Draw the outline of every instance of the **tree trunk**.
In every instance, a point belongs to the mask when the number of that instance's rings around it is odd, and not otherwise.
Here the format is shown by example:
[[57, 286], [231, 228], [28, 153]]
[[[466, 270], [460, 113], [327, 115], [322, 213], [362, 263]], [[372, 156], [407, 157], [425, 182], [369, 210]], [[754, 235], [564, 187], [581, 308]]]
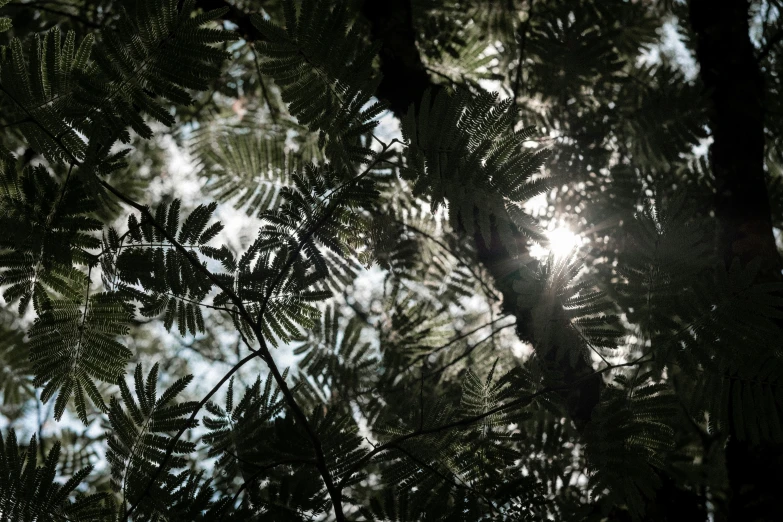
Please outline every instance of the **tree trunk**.
[[[764, 167], [765, 155], [764, 122], [765, 118], [764, 81], [749, 34], [749, 0], [690, 0], [690, 22], [697, 35], [697, 54], [701, 78], [710, 100], [710, 128], [713, 140], [710, 150], [710, 162], [715, 181], [715, 211], [718, 222], [717, 249], [728, 266], [736, 257], [744, 264], [756, 258], [763, 259], [759, 281], [781, 281], [781, 261], [774, 240]], [[750, 445], [731, 436], [725, 452], [730, 491], [727, 513], [728, 520], [780, 520], [779, 494], [783, 489], [781, 469], [783, 462], [783, 449], [780, 445], [768, 444]]]
[[764, 259], [764, 279], [779, 280], [781, 266], [773, 234], [764, 168], [765, 149], [764, 126], [764, 88], [763, 79], [749, 35], [749, 4], [747, 0], [692, 0], [690, 11], [691, 24], [697, 35], [697, 56], [700, 67], [700, 75], [710, 100], [710, 129], [713, 140], [710, 150], [710, 161], [715, 181], [715, 211], [719, 226], [718, 246], [728, 266], [736, 256], [745, 264], [756, 257]]

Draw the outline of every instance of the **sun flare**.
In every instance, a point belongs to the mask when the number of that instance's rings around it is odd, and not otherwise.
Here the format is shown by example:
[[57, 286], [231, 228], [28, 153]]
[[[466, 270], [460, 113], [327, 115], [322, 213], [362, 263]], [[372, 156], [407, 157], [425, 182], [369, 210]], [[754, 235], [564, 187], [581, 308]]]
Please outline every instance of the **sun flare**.
[[545, 236], [548, 241], [544, 243], [531, 245], [530, 254], [535, 258], [544, 259], [551, 254], [558, 258], [566, 257], [573, 253], [584, 242], [582, 238], [566, 227], [557, 227], [545, 232]]
[[562, 257], [567, 256], [573, 252], [580, 244], [580, 237], [567, 228], [555, 228], [555, 229], [547, 232], [546, 235], [549, 241], [549, 251], [558, 257]]

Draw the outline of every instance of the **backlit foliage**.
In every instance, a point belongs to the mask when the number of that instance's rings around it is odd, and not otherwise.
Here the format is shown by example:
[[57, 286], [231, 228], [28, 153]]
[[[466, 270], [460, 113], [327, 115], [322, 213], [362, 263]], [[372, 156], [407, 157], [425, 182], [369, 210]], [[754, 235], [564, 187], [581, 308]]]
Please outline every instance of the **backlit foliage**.
[[[0, 395], [0, 520], [302, 521], [307, 520], [675, 520], [660, 510], [670, 495], [683, 495], [706, 511], [720, 511], [730, 489], [722, 453], [727, 440], [757, 444], [783, 441], [782, 283], [760, 281], [761, 262], [726, 262], [716, 254], [712, 175], [700, 146], [709, 131], [702, 87], [661, 43], [665, 31], [683, 32], [685, 54], [692, 47], [681, 2], [425, 0], [379, 24], [366, 4], [344, 1], [100, 0], [55, 4], [0, 0]], [[767, 127], [771, 221], [783, 225], [777, 120]], [[417, 77], [426, 84], [405, 114], [388, 113], [384, 70], [401, 89]], [[560, 226], [581, 237], [573, 252], [532, 256]], [[766, 57], [771, 91], [778, 89], [779, 50], [773, 46]]]

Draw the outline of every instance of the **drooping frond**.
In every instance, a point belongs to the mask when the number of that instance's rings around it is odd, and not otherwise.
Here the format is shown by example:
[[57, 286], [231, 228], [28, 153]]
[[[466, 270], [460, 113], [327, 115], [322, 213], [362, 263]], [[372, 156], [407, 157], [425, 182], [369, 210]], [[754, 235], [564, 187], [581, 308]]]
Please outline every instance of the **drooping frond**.
[[[515, 467], [515, 463], [523, 456], [514, 446], [519, 435], [508, 429], [512, 425], [520, 425], [531, 416], [528, 410], [512, 409], [490, 413], [504, 402], [522, 396], [531, 389], [533, 378], [520, 368], [515, 368], [499, 379], [495, 378], [497, 361], [485, 378], [480, 377], [469, 369], [464, 375], [460, 403], [460, 411], [463, 418], [482, 417], [466, 435], [460, 452], [456, 457], [459, 473], [465, 479], [482, 488], [487, 488], [486, 484], [501, 482], [501, 477]], [[476, 462], [481, 462], [482, 466], [476, 466]]]
[[74, 158], [81, 159], [86, 155], [86, 143], [76, 132], [86, 130], [83, 126], [74, 125], [80, 114], [69, 101], [75, 97], [77, 74], [88, 70], [90, 53], [94, 42], [94, 35], [88, 35], [82, 39], [77, 48], [75, 32], [69, 30], [63, 43], [60, 28], [56, 26], [42, 37], [37, 34], [31, 45], [29, 57], [25, 57], [22, 41], [15, 38], [10, 43], [10, 53], [4, 53], [4, 60], [0, 61], [0, 83], [2, 94], [1, 100], [8, 108], [10, 121], [19, 122], [18, 127], [30, 144], [50, 160], [68, 162]]
[[436, 303], [425, 300], [423, 295], [401, 287], [395, 287], [387, 299], [386, 327], [379, 328], [379, 340], [380, 348], [389, 364], [395, 362], [411, 365], [422, 360], [447, 343], [453, 331], [449, 315]]
[[704, 125], [704, 103], [694, 103], [700, 96], [701, 86], [686, 82], [681, 72], [665, 60], [661, 65], [642, 67], [634, 81], [628, 82], [622, 93], [626, 98], [622, 104], [633, 116], [624, 119], [627, 134], [635, 137], [629, 145], [629, 152], [636, 163], [644, 165], [648, 168], [667, 168], [681, 161], [681, 157], [691, 152], [707, 135]]
[[[294, 186], [281, 189], [284, 202], [278, 210], [265, 212], [262, 216], [266, 223], [259, 232], [259, 236], [237, 262], [231, 255], [225, 254], [224, 265], [233, 272], [231, 286], [237, 288], [237, 295], [247, 304], [247, 308], [259, 318], [262, 329], [274, 345], [278, 339], [287, 342], [299, 336], [299, 326], [310, 328], [321, 312], [312, 304], [332, 295], [327, 286], [329, 279], [349, 277], [356, 264], [355, 259], [365, 247], [362, 239], [367, 227], [361, 208], [372, 203], [377, 194], [372, 181], [362, 177], [344, 182], [332, 171], [311, 166], [303, 173], [293, 177]], [[221, 292], [214, 301], [220, 305], [227, 304], [230, 297]]]
[[693, 284], [698, 274], [711, 264], [710, 253], [711, 246], [704, 227], [700, 223], [689, 220], [685, 206], [687, 200], [683, 197], [677, 197], [663, 205], [653, 199], [645, 201], [642, 210], [628, 226], [628, 239], [620, 256], [618, 270], [625, 280], [618, 288], [620, 304], [627, 309], [629, 321], [639, 326], [643, 335], [649, 338], [655, 338], [680, 328], [676, 318], [671, 312], [692, 295]]
[[[628, 310], [627, 318], [639, 326], [644, 336], [650, 340], [652, 352], [663, 360], [674, 361], [685, 374], [682, 401], [689, 406], [690, 414], [700, 423], [708, 413], [708, 426], [712, 433], [729, 433], [742, 440], [779, 440], [783, 429], [781, 413], [775, 404], [780, 393], [779, 384], [783, 378], [779, 348], [780, 328], [777, 323], [783, 315], [783, 301], [778, 295], [780, 283], [755, 283], [760, 267], [760, 258], [742, 267], [736, 259], [728, 270], [711, 256], [711, 246], [704, 226], [688, 216], [684, 197], [676, 197], [665, 205], [649, 201], [630, 228], [631, 235], [618, 268], [626, 280], [619, 290], [619, 303]], [[740, 353], [737, 346], [745, 347]]]
[[19, 310], [22, 314], [33, 299], [39, 308], [49, 299], [47, 288], [69, 299], [78, 299], [82, 297], [79, 291], [84, 274], [74, 268], [73, 263], [90, 264], [92, 257], [88, 250], [99, 246], [100, 242], [91, 232], [102, 229], [102, 223], [90, 215], [96, 208], [93, 201], [85, 194], [80, 180], [60, 171], [64, 178], [60, 182], [42, 165], [26, 169], [19, 176], [10, 164], [6, 165], [0, 177], [0, 227], [5, 231], [0, 239], [0, 285], [7, 286], [2, 295], [7, 302], [19, 301]]
[[281, 461], [280, 466], [289, 466], [299, 464], [306, 464], [307, 460], [298, 461], [293, 457], [275, 450], [274, 440], [278, 437], [275, 432], [283, 426], [275, 427], [275, 419], [283, 413], [284, 404], [280, 396], [280, 392], [269, 378], [264, 384], [259, 377], [252, 386], [247, 387], [239, 403], [234, 403], [233, 379], [229, 384], [224, 408], [210, 402], [206, 407], [210, 415], [204, 418], [204, 425], [209, 431], [201, 440], [209, 446], [208, 456], [217, 458], [216, 465], [221, 471], [221, 480], [231, 483], [241, 478], [252, 499], [267, 473], [279, 473], [274, 464]]
[[366, 456], [366, 448], [363, 444], [364, 439], [360, 436], [358, 426], [349, 409], [333, 400], [327, 409], [316, 407], [312, 417], [313, 428], [317, 433], [322, 445], [325, 460], [332, 480], [336, 483], [341, 483], [349, 487], [359, 482], [358, 477], [354, 475], [354, 471], [359, 461]]
[[9, 328], [10, 324], [4, 318], [0, 324], [0, 375], [0, 395], [2, 395], [2, 404], [4, 408], [23, 405], [26, 400], [34, 396], [32, 382], [33, 370], [29, 360], [29, 347], [25, 341], [23, 331], [17, 328]]
[[542, 166], [547, 151], [531, 151], [521, 145], [533, 133], [533, 128], [513, 131], [516, 118], [510, 99], [498, 102], [498, 95], [482, 91], [475, 95], [461, 89], [453, 96], [441, 89], [432, 101], [429, 91], [424, 97], [417, 115], [412, 105], [402, 123], [403, 136], [407, 145], [408, 175], [415, 181], [414, 192], [418, 195], [428, 195], [434, 210], [448, 202], [449, 221], [454, 229], [464, 228], [471, 236], [476, 228], [484, 241], [489, 244], [494, 225], [505, 247], [516, 252], [515, 233], [522, 232], [531, 237], [539, 237], [532, 218], [524, 212], [520, 205], [545, 190], [548, 182], [544, 179], [532, 180]]
[[[427, 14], [427, 34], [431, 34], [433, 40], [438, 39], [428, 45], [443, 47], [446, 51], [456, 52], [464, 37], [463, 33], [470, 35], [477, 33], [489, 41], [499, 41], [505, 44], [511, 43], [519, 25], [520, 8], [529, 7], [524, 0], [512, 0], [501, 2], [484, 1], [474, 2], [466, 2], [462, 0], [426, 0], [421, 3], [421, 9], [429, 8], [429, 12], [420, 14]], [[465, 26], [471, 23], [476, 25], [465, 31]], [[419, 3], [413, 7], [419, 8]]]
[[[577, 520], [583, 517], [571, 516], [571, 511], [578, 510], [578, 501], [586, 496], [583, 486], [574, 483], [569, 476], [571, 470], [575, 467], [581, 471], [585, 465], [582, 455], [575, 455], [572, 444], [576, 430], [571, 422], [562, 416], [556, 405], [547, 401], [542, 401], [538, 404], [544, 407], [532, 412], [528, 419], [518, 426], [520, 433], [515, 440], [519, 453], [523, 456], [514, 474], [516, 478], [504, 478], [501, 490], [511, 498], [516, 511], [526, 519], [541, 520], [548, 518], [567, 520]], [[524, 474], [520, 473], [521, 469], [525, 470]]]
[[[99, 463], [103, 455], [99, 453], [97, 442], [102, 438], [102, 434], [96, 437], [89, 433], [89, 426], [80, 432], [72, 429], [64, 428], [58, 435], [58, 439], [61, 443], [61, 469], [63, 474], [68, 475], [73, 475], [83, 468]], [[94, 477], [91, 481], [91, 486], [100, 491], [103, 490], [104, 483], [108, 483], [108, 478], [104, 475], [99, 477]]]
[[562, 0], [557, 0], [547, 7], [547, 16], [537, 16], [532, 19], [529, 33], [528, 54], [540, 58], [532, 63], [530, 77], [535, 78], [548, 88], [542, 90], [541, 86], [529, 87], [545, 96], [551, 96], [562, 92], [571, 93], [578, 86], [597, 78], [615, 76], [623, 66], [617, 50], [598, 29], [598, 23], [602, 15], [594, 5], [582, 4], [578, 8], [572, 3]]
[[[171, 454], [164, 463], [169, 446], [173, 440], [172, 433], [195, 427], [196, 423], [188, 420], [196, 402], [174, 402], [175, 397], [179, 396], [193, 379], [192, 375], [177, 380], [161, 394], [157, 393], [158, 364], [153, 366], [145, 380], [140, 363], [134, 372], [135, 399], [123, 376], [118, 382], [122, 399], [112, 398], [109, 408], [109, 419], [111, 426], [107, 459], [111, 467], [112, 486], [121, 496], [125, 510], [129, 504], [138, 505], [138, 513], [148, 517], [165, 516], [167, 510], [172, 504], [172, 495], [185, 477], [178, 477], [171, 472], [186, 465], [185, 456], [195, 449], [195, 443], [180, 439], [174, 444]], [[161, 467], [156, 481], [147, 489], [151, 479], [158, 471]]]
[[37, 466], [38, 444], [34, 435], [25, 451], [19, 447], [14, 430], [10, 429], [4, 441], [0, 436], [0, 519], [18, 522], [33, 522], [55, 520], [106, 521], [113, 515], [113, 510], [105, 493], [82, 495], [75, 492], [92, 470], [91, 465], [74, 472], [65, 482], [56, 481], [58, 477], [58, 462], [60, 454], [60, 441], [55, 442], [42, 464]]
[[248, 215], [259, 215], [268, 210], [275, 210], [282, 202], [281, 187], [291, 186], [293, 175], [301, 170], [303, 166], [297, 154], [287, 148], [284, 139], [268, 138], [252, 132], [240, 133], [233, 129], [224, 129], [223, 132], [200, 138], [194, 147], [201, 175], [207, 178], [206, 189], [217, 201], [223, 202], [232, 201], [233, 206], [238, 209], [244, 209]]
[[171, 479], [167, 485], [168, 501], [164, 508], [166, 520], [238, 522], [249, 519], [252, 515], [251, 511], [242, 507], [235, 509], [231, 498], [226, 497], [215, 500], [216, 494], [210, 479], [204, 479], [204, 470], [196, 472], [188, 470], [180, 473]]
[[664, 468], [667, 453], [674, 448], [672, 423], [677, 411], [672, 394], [668, 392], [666, 385], [646, 382], [643, 376], [633, 380], [618, 377], [615, 385], [604, 390], [601, 401], [594, 412], [592, 421], [585, 435], [587, 459], [592, 472], [589, 483], [597, 495], [607, 492], [614, 503], [626, 504], [635, 519], [640, 520], [644, 512], [645, 498], [653, 498], [659, 482], [656, 470]]
[[[515, 17], [507, 11], [507, 4], [488, 2], [480, 8], [469, 9], [470, 13], [462, 12], [456, 13], [457, 8], [447, 14], [440, 10], [427, 13], [426, 22], [423, 27], [424, 37], [418, 40], [427, 68], [441, 77], [449, 78], [453, 84], [465, 87], [478, 87], [480, 80], [499, 80], [503, 77], [493, 71], [495, 61], [509, 59], [502, 54], [494, 52], [488, 41], [488, 34], [478, 28], [486, 15], [497, 7], [500, 11], [498, 19], [507, 22]], [[454, 16], [465, 17], [465, 23], [453, 24]]]
[[[474, 520], [495, 508], [492, 499], [498, 491], [498, 478], [511, 472], [521, 455], [513, 449], [516, 436], [510, 426], [527, 418], [529, 414], [520, 408], [534, 402], [523, 398], [532, 388], [531, 376], [516, 368], [499, 379], [494, 378], [495, 368], [483, 379], [469, 371], [464, 376], [460, 403], [454, 404], [444, 398], [437, 398], [422, 389], [398, 399], [401, 403], [398, 407], [388, 408], [374, 434], [389, 448], [378, 461], [384, 483], [393, 484], [409, 492], [406, 500], [423, 519], [443, 517], [445, 513], [449, 520]], [[503, 409], [510, 402], [518, 402], [515, 408]]]
[[[210, 447], [208, 455], [217, 458], [217, 464], [228, 484], [239, 482], [250, 504], [258, 512], [276, 520], [299, 520], [322, 513], [327, 509], [327, 493], [316, 470], [316, 463], [303, 426], [287, 414], [284, 402], [270, 378], [264, 384], [260, 378], [247, 389], [240, 402], [234, 406], [233, 395], [233, 381], [229, 387], [225, 409], [213, 404], [207, 405], [211, 416], [205, 419], [205, 425], [210, 431], [203, 439]], [[312, 428], [318, 436], [325, 459], [335, 482], [343, 478], [343, 474], [363, 453], [358, 450], [361, 439], [357, 436], [355, 424], [338, 405], [324, 416], [320, 412], [324, 405], [318, 405], [311, 421]], [[278, 487], [282, 480], [289, 486]], [[295, 387], [292, 392], [302, 399]], [[292, 518], [293, 512], [303, 518]]]
[[[210, 45], [237, 38], [233, 33], [203, 26], [226, 11], [217, 10], [191, 16], [195, 4], [188, 0], [181, 5], [174, 0], [158, 1], [140, 0], [127, 8], [119, 5], [122, 14], [115, 26], [103, 31], [98, 44], [93, 46], [95, 38], [88, 34], [76, 48], [74, 31], [69, 31], [63, 43], [60, 31], [56, 26], [43, 37], [36, 36], [33, 48], [26, 59], [21, 40], [12, 39], [10, 56], [0, 66], [0, 91], [10, 99], [11, 121], [16, 121], [29, 142], [48, 158], [69, 163], [84, 161], [93, 168], [99, 168], [96, 161], [116, 140], [129, 141], [128, 125], [142, 137], [148, 138], [153, 134], [143, 117], [144, 112], [169, 127], [174, 123], [173, 115], [155, 98], [160, 96], [176, 104], [189, 104], [191, 99], [186, 90], [206, 90], [209, 80], [219, 75], [221, 63], [228, 55]], [[79, 134], [89, 137], [89, 144]]]
[[409, 491], [404, 488], [389, 487], [382, 490], [372, 497], [368, 504], [360, 509], [361, 514], [369, 520], [374, 520], [388, 522], [413, 522], [421, 520], [421, 513], [417, 512], [412, 504], [409, 500]]
[[[783, 413], [779, 408], [783, 381], [783, 357], [779, 347], [781, 332], [779, 322], [783, 314], [783, 300], [780, 296], [783, 283], [755, 283], [761, 259], [742, 268], [737, 260], [727, 271], [721, 267], [716, 270], [716, 279], [708, 282], [696, 292], [702, 300], [689, 322], [674, 338], [674, 344], [683, 353], [679, 358], [683, 368], [695, 381], [693, 393], [685, 399], [692, 407], [692, 412], [696, 417], [705, 412], [709, 415], [709, 427], [712, 432], [729, 433], [741, 440], [756, 441], [783, 441]], [[737, 346], [745, 346], [742, 351], [735, 350]]]
[[280, 27], [258, 15], [253, 15], [252, 22], [267, 39], [256, 44], [263, 58], [260, 65], [262, 72], [271, 76], [280, 87], [289, 111], [304, 125], [320, 133], [321, 143], [331, 160], [348, 165], [352, 161], [364, 161], [372, 154], [367, 143], [362, 143], [361, 139], [378, 124], [377, 118], [385, 108], [383, 104], [370, 101], [380, 80], [373, 70], [372, 63], [378, 47], [363, 45], [358, 28], [349, 28], [350, 20], [346, 2], [341, 1], [336, 4], [322, 0], [305, 0], [298, 12], [292, 0], [284, 2], [285, 28]]
[[[128, 220], [128, 232], [123, 241], [111, 230], [106, 240], [106, 251], [112, 256], [105, 259], [110, 274], [117, 275], [114, 281], [120, 291], [141, 302], [140, 313], [145, 316], [152, 317], [164, 314], [164, 325], [168, 330], [176, 321], [181, 335], [204, 331], [204, 321], [200, 306], [214, 285], [206, 274], [194, 268], [194, 263], [204, 264], [196, 252], [211, 257], [219, 256], [222, 251], [207, 245], [224, 227], [220, 222], [209, 223], [217, 204], [200, 205], [190, 213], [180, 226], [180, 200], [173, 200], [170, 205], [164, 203], [158, 206], [152, 219], [143, 213], [140, 221], [132, 214]], [[172, 240], [187, 249], [186, 253], [177, 248]]]
[[783, 400], [783, 366], [779, 357], [773, 355], [766, 359], [754, 358], [752, 366], [746, 362], [740, 367], [723, 364], [715, 364], [697, 375], [697, 380], [689, 390], [694, 394], [685, 401], [691, 405], [692, 416], [702, 420], [707, 413], [707, 423], [710, 433], [717, 435], [731, 433], [739, 440], [757, 443], [761, 441], [772, 441], [778, 443], [783, 442], [783, 414], [779, 406]]
[[372, 385], [373, 378], [377, 376], [376, 367], [378, 363], [377, 351], [373, 349], [370, 343], [362, 339], [362, 320], [354, 315], [344, 322], [337, 309], [328, 305], [321, 320], [299, 340], [303, 343], [295, 349], [294, 354], [303, 355], [298, 364], [299, 370], [305, 375], [307, 380], [319, 395], [326, 397], [347, 396], [358, 390], [365, 389]]
[[[703, 153], [709, 131], [720, 142], [720, 102], [696, 80], [686, 51], [705, 49], [688, 27], [686, 11], [700, 2], [604, 0], [266, 0], [73, 0], [63, 3], [0, 0], [0, 299], [8, 309], [0, 312], [0, 421], [40, 432], [22, 454], [12, 434], [0, 444], [0, 520], [273, 521], [352, 520], [415, 521], [676, 519], [682, 506], [718, 518], [771, 481], [739, 477], [735, 449], [783, 442], [783, 285], [749, 259], [732, 266], [714, 254], [726, 211], [712, 200], [725, 196], [723, 160], [762, 153], [761, 148]], [[765, 97], [743, 97], [763, 127], [771, 212], [757, 200], [763, 231], [783, 227], [780, 123], [782, 68], [778, 2], [751, 2], [750, 18]], [[224, 246], [216, 207], [195, 194], [185, 216], [173, 193], [184, 187], [168, 153], [188, 145], [203, 193], [247, 213]], [[585, 236], [577, 254], [534, 261], [529, 241], [543, 242], [541, 225], [572, 226]], [[53, 429], [64, 447], [60, 469], [37, 441]], [[129, 358], [161, 360], [145, 375], [139, 362], [131, 385], [126, 378]], [[75, 432], [63, 411], [72, 405], [86, 427]], [[95, 478], [80, 469], [106, 461]], [[113, 486], [113, 499], [89, 496]], [[498, 95], [484, 91], [485, 79], [495, 83]]]
[[102, 395], [94, 382], [115, 383], [125, 370], [125, 365], [132, 355], [131, 351], [117, 340], [118, 336], [127, 334], [130, 315], [127, 304], [116, 294], [108, 292], [85, 296], [86, 302], [63, 300], [56, 300], [43, 310], [28, 332], [30, 340], [30, 356], [36, 376], [34, 382], [36, 386], [42, 386], [41, 400], [45, 402], [57, 394], [54, 411], [55, 419], [60, 419], [69, 400], [73, 395], [77, 413], [83, 422], [88, 423], [85, 394], [100, 411], [106, 410]]
[[[321, 312], [313, 304], [327, 298], [332, 294], [322, 284], [323, 276], [313, 273], [308, 265], [294, 262], [289, 265], [285, 262], [290, 255], [288, 249], [283, 248], [274, 255], [270, 251], [262, 252], [252, 246], [237, 262], [232, 256], [224, 263], [233, 269], [229, 282], [237, 288], [237, 294], [244, 303], [246, 309], [258, 319], [267, 342], [277, 347], [279, 341], [288, 342], [299, 335], [300, 328], [310, 328]], [[219, 292], [214, 301], [217, 306], [232, 306], [230, 296], [224, 292]], [[247, 324], [237, 324], [249, 338], [256, 336]]]
[[444, 227], [432, 214], [420, 206], [420, 201], [411, 194], [406, 184], [400, 178], [389, 182], [379, 181], [382, 207], [372, 210], [373, 219], [369, 233], [371, 261], [390, 272], [390, 282], [396, 285], [411, 283], [417, 288], [421, 282], [440, 302], [458, 302], [475, 294], [479, 291], [487, 296], [494, 293], [487, 283], [488, 278], [475, 261], [475, 252], [461, 240], [461, 232]]
[[373, 179], [362, 175], [346, 181], [335, 171], [310, 165], [304, 171], [293, 176], [293, 186], [282, 188], [284, 203], [279, 210], [266, 212], [262, 217], [269, 222], [260, 231], [259, 247], [265, 248], [287, 246], [312, 263], [324, 274], [329, 270], [321, 260], [317, 243], [344, 257], [355, 255], [362, 250], [362, 233], [367, 230], [366, 220], [361, 211], [373, 204], [378, 195]]

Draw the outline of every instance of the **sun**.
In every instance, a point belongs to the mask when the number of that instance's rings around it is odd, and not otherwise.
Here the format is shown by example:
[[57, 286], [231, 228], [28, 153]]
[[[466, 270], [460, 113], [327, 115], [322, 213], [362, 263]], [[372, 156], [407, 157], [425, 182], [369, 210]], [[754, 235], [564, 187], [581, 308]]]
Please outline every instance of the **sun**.
[[557, 227], [546, 231], [545, 235], [547, 242], [542, 244], [535, 244], [531, 246], [530, 255], [535, 258], [541, 259], [545, 259], [551, 254], [558, 258], [562, 258], [570, 256], [574, 251], [580, 247], [583, 242], [583, 238], [568, 228], [564, 227]]
[[579, 236], [567, 228], [556, 228], [547, 232], [546, 235], [549, 242], [549, 251], [557, 257], [564, 257], [570, 255], [581, 243]]

